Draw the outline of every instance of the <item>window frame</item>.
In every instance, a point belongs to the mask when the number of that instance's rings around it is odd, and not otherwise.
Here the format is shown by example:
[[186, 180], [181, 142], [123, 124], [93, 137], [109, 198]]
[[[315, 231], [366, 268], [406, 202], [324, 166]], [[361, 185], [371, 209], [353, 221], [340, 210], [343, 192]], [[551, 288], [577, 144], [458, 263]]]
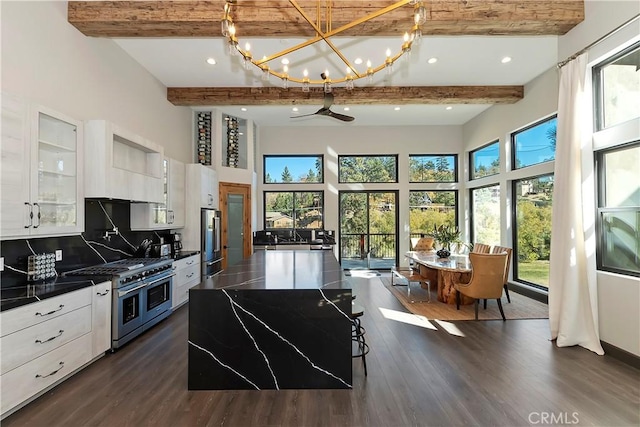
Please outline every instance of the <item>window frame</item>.
[[473, 159], [473, 155], [478, 152], [492, 145], [496, 145], [498, 149], [498, 158], [499, 164], [501, 167], [500, 150], [500, 140], [496, 139], [469, 152], [469, 159], [468, 157], [469, 165], [469, 180], [472, 181], [489, 177], [499, 175], [501, 172], [500, 168], [496, 173], [486, 175], [479, 177], [474, 177], [474, 168], [475, 170]]
[[[545, 123], [555, 119], [556, 121], [556, 132], [557, 130], [557, 113], [554, 114], [533, 123], [523, 128], [516, 131], [510, 133], [511, 155], [511, 169], [515, 171], [516, 170], [522, 170], [531, 167], [551, 162], [555, 162], [555, 148], [554, 151], [554, 157], [553, 159], [530, 164], [520, 167], [517, 166], [517, 160], [516, 139], [516, 135], [520, 134]], [[535, 178], [534, 176], [529, 178]], [[557, 138], [556, 143], [557, 145]]]
[[629, 276], [636, 277], [640, 277], [640, 269], [636, 271], [603, 265], [603, 253], [605, 246], [605, 236], [603, 230], [604, 227], [602, 218], [604, 213], [617, 212], [636, 212], [640, 211], [640, 207], [636, 206], [610, 207], [605, 206], [605, 199], [606, 195], [604, 190], [606, 187], [606, 166], [604, 160], [605, 155], [613, 152], [625, 150], [636, 147], [640, 147], [640, 139], [629, 142], [605, 148], [594, 152], [594, 158], [596, 178], [596, 233], [597, 237], [596, 242], [596, 266], [597, 270]]
[[[425, 184], [426, 183], [459, 183], [458, 166], [458, 154], [409, 154], [409, 168], [408, 173], [409, 183]], [[412, 157], [432, 157], [436, 158], [441, 157], [453, 157], [453, 169], [454, 179], [451, 181], [411, 181], [411, 161]]]
[[[390, 184], [399, 182], [398, 173], [399, 175], [398, 166], [398, 154], [374, 154], [368, 155], [356, 154], [348, 155], [338, 155], [338, 162], [337, 160], [338, 168], [338, 183], [341, 184]], [[349, 157], [358, 158], [367, 158], [386, 157], [390, 157], [395, 159], [395, 176], [393, 181], [342, 181], [341, 175], [341, 159]]]
[[603, 79], [604, 77], [602, 72], [605, 67], [634, 51], [640, 49], [640, 42], [636, 42], [612, 56], [592, 67], [593, 97], [592, 101], [593, 105], [593, 131], [598, 132], [615, 127], [622, 123], [617, 123], [605, 128], [604, 124], [605, 118], [605, 113], [603, 91], [604, 84]]
[[518, 178], [511, 181], [511, 193], [512, 207], [511, 211], [512, 235], [513, 242], [512, 247], [512, 263], [513, 273], [512, 277], [514, 282], [520, 283], [544, 291], [548, 291], [549, 287], [532, 282], [519, 278], [518, 269], [518, 258], [519, 254], [518, 247], [517, 207], [517, 183], [526, 180], [532, 180], [537, 178], [550, 176], [554, 178], [554, 189], [555, 187], [555, 177], [553, 171], [549, 173], [543, 173], [535, 175]]
[[[325, 222], [325, 190], [263, 190], [263, 227], [264, 231], [286, 231], [307, 230], [324, 230]], [[295, 194], [297, 193], [319, 193], [321, 198], [322, 214], [321, 213], [322, 223], [322, 227], [318, 228], [296, 228], [296, 223]], [[266, 216], [267, 210], [267, 193], [292, 193], [293, 206], [292, 211], [293, 215], [292, 222], [293, 226], [290, 228], [271, 228], [267, 227], [267, 220]]]
[[[263, 180], [263, 184], [268, 185], [292, 185], [305, 184], [309, 185], [320, 184], [324, 184], [325, 175], [324, 154], [263, 154], [263, 168], [262, 172]], [[266, 166], [267, 158], [311, 158], [320, 159], [322, 167], [321, 171], [322, 177], [321, 181], [309, 182], [298, 181], [286, 182], [266, 182]]]

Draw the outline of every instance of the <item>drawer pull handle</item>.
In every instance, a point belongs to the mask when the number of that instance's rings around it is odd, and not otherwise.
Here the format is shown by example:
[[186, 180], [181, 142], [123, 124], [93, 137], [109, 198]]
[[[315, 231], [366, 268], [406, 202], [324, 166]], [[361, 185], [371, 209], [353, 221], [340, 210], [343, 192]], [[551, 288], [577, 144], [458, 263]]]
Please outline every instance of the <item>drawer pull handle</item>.
[[186, 275], [187, 278], [190, 278], [194, 276], [192, 275], [196, 274], [192, 272], [192, 273]]
[[53, 340], [59, 337], [63, 334], [64, 330], [59, 330], [59, 334], [48, 339], [44, 341], [39, 340], [35, 340], [35, 343], [43, 344]]
[[105, 296], [109, 293], [110, 289], [109, 291], [108, 289], [104, 291], [104, 293], [97, 292], [96, 294], [99, 296]]
[[59, 308], [47, 313], [41, 314], [43, 313], [37, 312], [34, 314], [37, 316], [45, 316], [50, 315], [54, 313], [63, 309], [64, 305], [62, 304], [60, 304]]
[[35, 378], [45, 378], [54, 375], [60, 371], [64, 366], [64, 362], [62, 361], [59, 363], [60, 367], [56, 370], [47, 375], [44, 375], [36, 374]]
[[191, 261], [187, 261], [186, 264], [189, 265], [193, 264], [194, 262], [192, 259]]

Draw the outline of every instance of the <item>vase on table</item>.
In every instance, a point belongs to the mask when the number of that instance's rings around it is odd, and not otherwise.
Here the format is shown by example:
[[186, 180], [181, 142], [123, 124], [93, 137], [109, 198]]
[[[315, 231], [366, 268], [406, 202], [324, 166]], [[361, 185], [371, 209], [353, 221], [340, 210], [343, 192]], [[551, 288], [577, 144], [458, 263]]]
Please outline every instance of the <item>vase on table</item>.
[[451, 254], [449, 250], [445, 248], [442, 248], [436, 252], [436, 254], [438, 257], [439, 258], [448, 258]]

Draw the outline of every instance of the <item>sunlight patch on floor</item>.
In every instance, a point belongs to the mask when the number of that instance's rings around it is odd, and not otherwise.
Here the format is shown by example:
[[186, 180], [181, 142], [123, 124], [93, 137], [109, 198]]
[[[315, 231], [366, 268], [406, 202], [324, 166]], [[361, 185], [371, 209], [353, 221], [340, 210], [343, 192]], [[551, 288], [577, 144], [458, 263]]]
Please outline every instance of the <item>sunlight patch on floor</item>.
[[461, 337], [465, 337], [465, 334], [454, 324], [450, 322], [447, 321], [437, 320], [438, 319], [434, 320], [439, 326], [447, 332], [452, 335]]
[[386, 319], [397, 321], [433, 330], [438, 330], [426, 317], [409, 313], [399, 311], [395, 310], [378, 307], [382, 314]]

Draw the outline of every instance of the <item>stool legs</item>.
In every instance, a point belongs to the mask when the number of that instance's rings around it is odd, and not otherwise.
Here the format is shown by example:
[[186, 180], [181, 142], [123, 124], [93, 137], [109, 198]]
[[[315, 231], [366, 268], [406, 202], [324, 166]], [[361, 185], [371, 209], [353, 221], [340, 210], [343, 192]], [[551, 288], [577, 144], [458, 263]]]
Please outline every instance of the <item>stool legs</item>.
[[357, 344], [357, 348], [352, 355], [353, 358], [360, 357], [362, 358], [365, 377], [367, 375], [366, 355], [369, 351], [369, 347], [365, 339], [366, 330], [361, 326], [360, 318], [353, 318], [352, 321], [352, 341]]

